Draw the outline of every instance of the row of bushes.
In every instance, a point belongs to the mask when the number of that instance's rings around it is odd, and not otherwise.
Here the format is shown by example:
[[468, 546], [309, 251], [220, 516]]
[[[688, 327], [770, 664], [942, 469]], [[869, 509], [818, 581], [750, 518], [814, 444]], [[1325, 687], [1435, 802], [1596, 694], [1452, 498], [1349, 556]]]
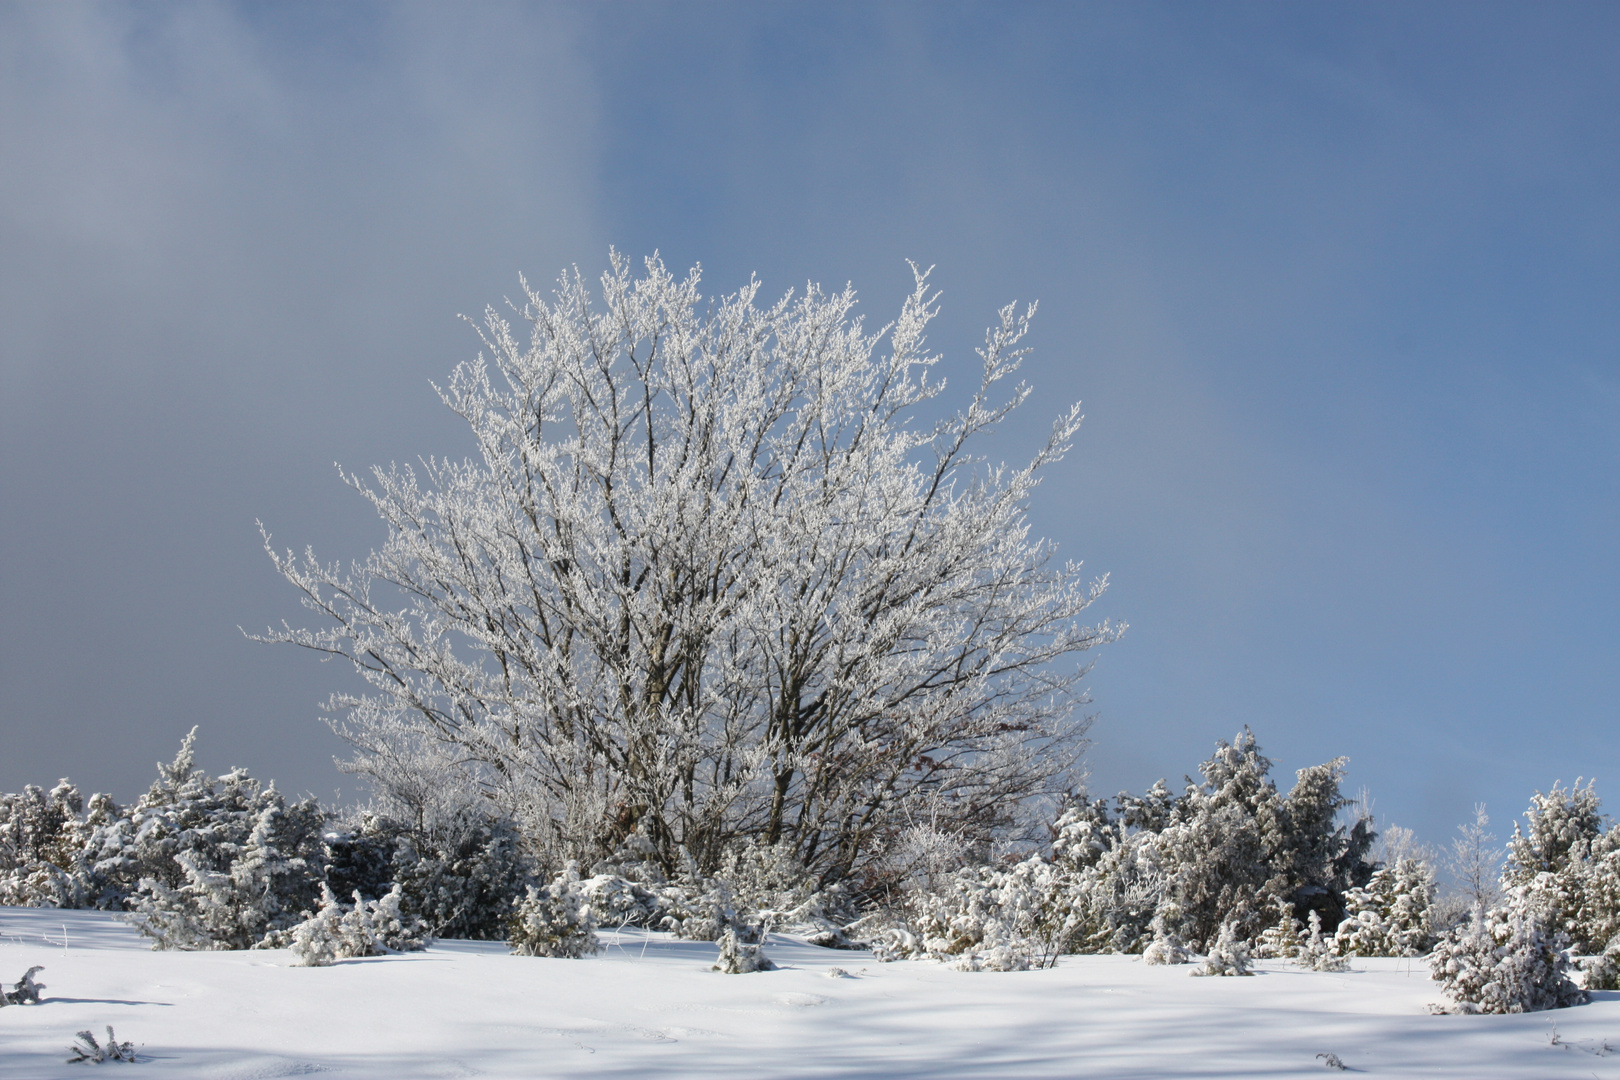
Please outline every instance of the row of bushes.
[[1433, 969], [1459, 1008], [1506, 1012], [1568, 1004], [1588, 988], [1614, 986], [1620, 966], [1620, 828], [1608, 828], [1591, 785], [1537, 796], [1508, 849], [1499, 902], [1463, 915], [1439, 905], [1433, 867], [1419, 856], [1374, 861], [1372, 824], [1342, 796], [1343, 759], [1299, 771], [1290, 791], [1280, 792], [1251, 733], [1219, 747], [1178, 796], [1160, 782], [1143, 795], [1074, 799], [1054, 821], [1050, 849], [991, 860], [920, 824], [892, 839], [881, 877], [818, 888], [784, 849], [753, 843], [729, 852], [718, 874], [665, 876], [649, 841], [633, 833], [610, 859], [590, 869], [540, 866], [525, 849], [519, 827], [473, 804], [414, 818], [369, 809], [334, 820], [311, 799], [291, 802], [238, 769], [216, 778], [194, 767], [194, 731], [138, 803], [123, 809], [101, 794], [85, 802], [70, 783], [0, 797], [0, 903], [127, 910], [160, 947], [214, 949], [288, 946], [308, 963], [418, 946], [428, 935], [509, 940], [515, 952], [580, 957], [595, 951], [596, 925], [632, 925], [747, 946], [771, 928], [796, 929], [818, 944], [870, 947], [880, 959], [934, 958], [967, 970], [1010, 970], [1049, 965], [1062, 953], [1141, 952], [1152, 962], [1179, 962], [1202, 954], [1211, 973], [1242, 973], [1249, 957], [1280, 957], [1325, 970], [1358, 956], [1433, 956]]

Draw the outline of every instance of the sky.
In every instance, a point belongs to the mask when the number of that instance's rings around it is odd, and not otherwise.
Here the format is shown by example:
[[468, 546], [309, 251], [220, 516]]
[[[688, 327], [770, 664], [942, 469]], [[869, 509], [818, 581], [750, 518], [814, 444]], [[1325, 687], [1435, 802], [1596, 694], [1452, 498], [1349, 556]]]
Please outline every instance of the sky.
[[1349, 790], [1366, 789], [1379, 816], [1442, 846], [1481, 801], [1504, 837], [1534, 791], [1587, 776], [1620, 809], [1620, 345], [1620, 8], [1607, 4], [602, 3], [568, 5], [0, 3], [0, 790], [65, 777], [131, 800], [196, 724], [203, 767], [243, 766], [289, 791], [358, 798], [318, 706], [354, 676], [297, 650], [252, 644], [240, 630], [307, 619], [261, 549], [256, 520], [284, 546], [348, 561], [382, 542], [382, 526], [334, 470], [472, 449], [429, 385], [479, 349], [468, 316], [570, 266], [599, 273], [610, 248], [702, 269], [710, 293], [854, 283], [869, 321], [887, 322], [911, 284], [906, 259], [933, 266], [943, 310], [929, 337], [954, 392], [968, 392], [984, 327], [1006, 301], [1040, 301], [1024, 375], [1036, 393], [985, 449], [999, 460], [1027, 458], [1063, 407], [1080, 399], [1087, 417], [1074, 452], [1048, 475], [1029, 509], [1035, 530], [1111, 584], [1094, 611], [1131, 627], [1093, 655], [1089, 789], [1103, 795], [1193, 773], [1215, 743], [1250, 725], [1285, 787], [1296, 769], [1345, 754]]

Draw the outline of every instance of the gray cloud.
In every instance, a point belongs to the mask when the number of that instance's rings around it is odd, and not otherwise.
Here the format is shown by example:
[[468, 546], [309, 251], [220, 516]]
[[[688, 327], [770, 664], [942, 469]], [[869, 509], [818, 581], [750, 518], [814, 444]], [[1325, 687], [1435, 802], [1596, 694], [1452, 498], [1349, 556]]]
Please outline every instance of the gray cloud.
[[535, 19], [488, 7], [445, 19], [440, 8], [304, 8], [285, 26], [274, 8], [19, 5], [3, 9], [0, 99], [3, 365], [3, 598], [0, 786], [52, 780], [59, 773], [130, 798], [190, 724], [202, 723], [205, 764], [242, 763], [289, 786], [331, 793], [336, 742], [314, 719], [316, 702], [343, 685], [342, 673], [244, 642], [236, 628], [301, 614], [257, 547], [255, 517], [287, 544], [317, 543], [335, 558], [363, 554], [378, 531], [330, 468], [467, 448], [427, 384], [477, 348], [476, 338], [455, 318], [513, 290], [520, 269], [551, 268], [602, 246], [589, 180], [595, 103], [570, 46], [576, 27], [566, 11]]

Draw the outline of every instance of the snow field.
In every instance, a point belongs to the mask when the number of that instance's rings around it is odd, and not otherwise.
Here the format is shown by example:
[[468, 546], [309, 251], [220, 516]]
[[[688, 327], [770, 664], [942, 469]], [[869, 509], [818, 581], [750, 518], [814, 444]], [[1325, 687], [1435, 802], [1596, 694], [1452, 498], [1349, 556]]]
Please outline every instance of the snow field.
[[[1330, 1075], [1317, 1054], [1336, 1053], [1356, 1074], [1387, 1077], [1620, 1078], [1620, 993], [1597, 993], [1586, 1007], [1514, 1016], [1431, 1016], [1425, 1004], [1441, 999], [1421, 960], [1358, 959], [1348, 974], [1305, 972], [1277, 961], [1259, 962], [1254, 978], [1190, 978], [1188, 966], [1154, 967], [1128, 956], [1066, 956], [1054, 970], [1011, 973], [962, 973], [928, 962], [874, 963], [868, 954], [816, 948], [774, 935], [767, 948], [779, 971], [730, 977], [709, 971], [717, 946], [642, 931], [603, 932], [604, 953], [583, 961], [509, 956], [503, 943], [441, 942], [421, 953], [343, 961], [329, 968], [293, 968], [287, 951], [157, 952], [113, 914], [0, 907], [0, 976], [8, 985], [33, 964], [43, 964], [44, 1003], [0, 1009], [0, 1079], [27, 1080], [83, 1076], [86, 1069], [133, 1070], [132, 1076], [250, 1080], [331, 1073], [336, 1078], [522, 1077], [1098, 1077], [1285, 1077]], [[140, 1050], [141, 1064], [69, 1065], [65, 1060], [75, 1032], [88, 1027], [100, 1038], [107, 1023]], [[835, 966], [854, 977], [828, 977]]]

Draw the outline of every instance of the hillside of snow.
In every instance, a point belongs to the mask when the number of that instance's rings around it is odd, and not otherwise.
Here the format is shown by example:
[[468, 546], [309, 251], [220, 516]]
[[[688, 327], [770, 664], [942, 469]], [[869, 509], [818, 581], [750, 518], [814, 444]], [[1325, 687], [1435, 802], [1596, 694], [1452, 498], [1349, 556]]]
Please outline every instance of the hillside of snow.
[[[422, 953], [343, 961], [329, 968], [294, 968], [286, 951], [159, 953], [115, 916], [96, 912], [0, 907], [0, 977], [8, 988], [30, 965], [43, 965], [44, 1002], [0, 1009], [0, 1080], [41, 1080], [99, 1074], [237, 1080], [328, 1074], [336, 1078], [559, 1077], [1099, 1077], [1287, 1077], [1332, 1075], [1319, 1054], [1336, 1054], [1353, 1074], [1365, 1076], [1620, 1080], [1620, 992], [1596, 993], [1588, 1006], [1507, 1017], [1429, 1015], [1426, 1004], [1441, 998], [1420, 960], [1358, 959], [1348, 974], [1304, 972], [1280, 962], [1261, 962], [1253, 978], [1190, 978], [1188, 967], [1151, 967], [1129, 956], [1067, 956], [1051, 971], [964, 974], [929, 962], [875, 963], [868, 953], [829, 951], [773, 935], [767, 949], [781, 970], [743, 976], [710, 972], [717, 947], [641, 931], [602, 934], [605, 952], [587, 961], [514, 957], [499, 943], [443, 941]], [[81, 1028], [103, 1037], [106, 1024], [140, 1053], [139, 1063], [67, 1064], [68, 1046]]]

